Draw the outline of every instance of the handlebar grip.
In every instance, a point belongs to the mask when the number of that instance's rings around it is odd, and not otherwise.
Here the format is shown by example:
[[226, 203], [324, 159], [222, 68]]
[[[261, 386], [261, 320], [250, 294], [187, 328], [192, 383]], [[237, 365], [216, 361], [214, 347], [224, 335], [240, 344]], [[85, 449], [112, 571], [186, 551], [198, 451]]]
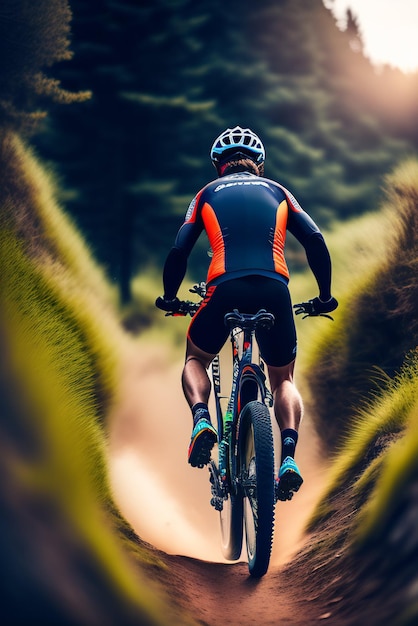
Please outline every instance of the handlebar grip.
[[188, 315], [192, 317], [197, 311], [200, 305], [200, 303], [189, 301], [179, 301], [179, 305], [177, 311], [170, 311], [166, 313], [166, 316], [180, 317], [184, 317]]
[[308, 300], [310, 301], [300, 303], [293, 305], [296, 315], [303, 315], [303, 320], [307, 317], [321, 317], [319, 316], [325, 317], [333, 321], [333, 317], [327, 313], [318, 311], [315, 309], [315, 305], [313, 300]]

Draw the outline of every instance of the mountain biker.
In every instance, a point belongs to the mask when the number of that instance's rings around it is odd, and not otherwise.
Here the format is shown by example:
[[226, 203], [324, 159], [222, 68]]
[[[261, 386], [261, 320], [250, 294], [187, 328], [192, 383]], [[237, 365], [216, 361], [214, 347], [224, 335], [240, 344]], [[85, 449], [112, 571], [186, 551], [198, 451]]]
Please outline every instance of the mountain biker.
[[265, 149], [259, 137], [250, 129], [237, 126], [222, 132], [213, 143], [210, 156], [219, 176], [199, 191], [192, 201], [164, 266], [163, 277], [164, 295], [156, 299], [156, 306], [165, 311], [174, 312], [179, 310], [178, 290], [186, 273], [188, 256], [202, 231], [206, 231], [213, 253], [207, 277], [207, 293], [188, 329], [185, 364], [182, 376], [183, 390], [193, 416], [193, 427], [187, 460], [194, 467], [209, 463], [211, 450], [217, 439], [216, 431], [211, 422], [208, 406], [211, 385], [206, 369], [227, 340], [228, 330], [224, 323], [224, 314], [236, 308], [243, 313], [255, 313], [262, 308], [275, 314], [275, 322], [271, 330], [258, 329], [256, 335], [262, 357], [267, 365], [276, 419], [281, 432], [281, 464], [277, 478], [282, 500], [289, 499], [304, 481], [294, 458], [303, 408], [302, 400], [293, 380], [296, 354], [296, 334], [291, 301], [288, 286], [289, 274], [284, 255], [286, 231], [291, 232], [305, 249], [308, 263], [317, 281], [320, 294], [309, 302], [317, 314], [332, 312], [339, 305], [331, 293], [331, 260], [325, 241], [317, 225], [302, 209], [291, 193], [280, 184], [264, 177]]

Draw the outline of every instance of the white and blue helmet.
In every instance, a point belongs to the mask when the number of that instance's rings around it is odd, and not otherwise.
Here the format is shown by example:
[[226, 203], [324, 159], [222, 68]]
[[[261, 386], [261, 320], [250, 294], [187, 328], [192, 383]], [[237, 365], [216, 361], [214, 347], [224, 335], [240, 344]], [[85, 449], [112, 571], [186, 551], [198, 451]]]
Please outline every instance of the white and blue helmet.
[[265, 149], [259, 137], [252, 131], [248, 128], [243, 128], [237, 126], [234, 128], [229, 128], [220, 134], [214, 142], [211, 149], [211, 159], [215, 166], [227, 161], [232, 156], [237, 155], [251, 158], [258, 166], [265, 161]]

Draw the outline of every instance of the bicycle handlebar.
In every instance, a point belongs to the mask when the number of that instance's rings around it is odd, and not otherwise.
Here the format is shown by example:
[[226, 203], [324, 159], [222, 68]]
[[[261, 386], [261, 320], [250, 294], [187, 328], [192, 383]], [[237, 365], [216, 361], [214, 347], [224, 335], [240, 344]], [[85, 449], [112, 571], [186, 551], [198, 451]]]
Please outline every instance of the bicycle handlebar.
[[[195, 302], [187, 300], [179, 301], [179, 307], [177, 311], [166, 312], [166, 316], [185, 316], [189, 315], [192, 317], [197, 311], [201, 303], [202, 302]], [[203, 299], [206, 294], [206, 282], [200, 282], [189, 289], [189, 292], [196, 294]]]
[[166, 312], [165, 316], [180, 316], [184, 317], [188, 315], [192, 317], [197, 311], [200, 305], [200, 302], [184, 301], [179, 301], [179, 307], [177, 311], [172, 311]]
[[[313, 299], [293, 305], [296, 315], [303, 315], [302, 319], [309, 317], [325, 317], [333, 321], [333, 317], [325, 312], [318, 312], [315, 308]], [[192, 318], [199, 308], [201, 303], [187, 300], [179, 301], [178, 310], [166, 312], [166, 316], [185, 316], [190, 315]], [[244, 316], [236, 311], [225, 316], [225, 324], [230, 325], [235, 323], [239, 327], [244, 321]], [[206, 284], [202, 282], [193, 286], [189, 291], [199, 296], [203, 299], [206, 294]], [[269, 326], [273, 323], [270, 318], [271, 314], [267, 313], [263, 310], [264, 318], [256, 320], [263, 325]], [[262, 312], [260, 311], [253, 317], [257, 316]]]

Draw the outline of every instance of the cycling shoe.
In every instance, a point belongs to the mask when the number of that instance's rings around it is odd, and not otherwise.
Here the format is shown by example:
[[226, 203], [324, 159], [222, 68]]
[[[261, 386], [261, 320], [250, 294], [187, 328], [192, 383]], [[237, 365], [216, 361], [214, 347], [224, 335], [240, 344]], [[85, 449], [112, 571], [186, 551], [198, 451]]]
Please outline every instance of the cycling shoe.
[[217, 432], [208, 419], [202, 417], [196, 424], [192, 432], [188, 453], [188, 461], [191, 466], [201, 468], [210, 462], [211, 454], [212, 449], [217, 440]]
[[298, 491], [303, 482], [299, 469], [293, 458], [289, 456], [284, 459], [279, 471], [278, 477], [276, 481], [276, 500], [284, 501], [292, 499], [294, 493]]

